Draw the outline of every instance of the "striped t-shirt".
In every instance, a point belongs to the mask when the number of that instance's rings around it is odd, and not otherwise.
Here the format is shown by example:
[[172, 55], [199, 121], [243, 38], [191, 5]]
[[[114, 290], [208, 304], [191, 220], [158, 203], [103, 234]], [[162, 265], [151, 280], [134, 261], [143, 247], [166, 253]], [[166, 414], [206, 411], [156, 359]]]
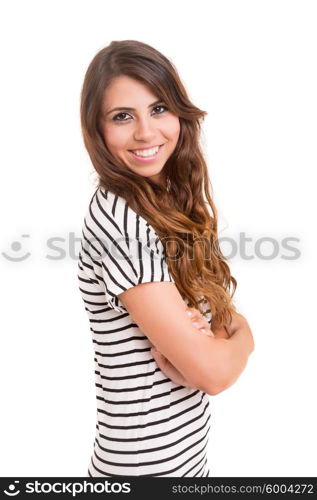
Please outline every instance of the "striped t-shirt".
[[[208, 395], [200, 390], [177, 385], [162, 373], [151, 354], [152, 343], [133, 321], [117, 295], [134, 286], [145, 282], [166, 281], [175, 282], [168, 270], [165, 250], [153, 227], [143, 218], [129, 207], [125, 199], [99, 186], [92, 197], [84, 220], [78, 264], [78, 275], [80, 292], [88, 315], [94, 350], [96, 396], [97, 400], [97, 418], [95, 440], [87, 474], [92, 477], [109, 476], [119, 476], [198, 477], [209, 476], [209, 466], [207, 460], [207, 448], [210, 423], [210, 407]], [[208, 312], [203, 314], [210, 323], [212, 314]]]

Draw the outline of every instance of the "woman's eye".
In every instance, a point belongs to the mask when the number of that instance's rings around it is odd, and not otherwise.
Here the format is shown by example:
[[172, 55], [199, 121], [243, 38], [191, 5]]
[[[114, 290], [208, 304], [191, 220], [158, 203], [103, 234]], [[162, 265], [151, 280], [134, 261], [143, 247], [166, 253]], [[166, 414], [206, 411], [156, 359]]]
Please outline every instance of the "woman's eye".
[[[121, 113], [115, 115], [112, 119], [114, 121], [120, 122], [124, 122], [128, 121], [128, 117], [127, 119], [123, 118], [125, 116], [129, 117], [130, 116], [129, 114], [125, 112], [121, 112]], [[163, 107], [163, 111], [154, 113], [156, 114], [160, 114], [169, 109], [164, 105], [158, 105], [153, 108], [153, 111], [158, 109], [162, 109]]]
[[[163, 108], [163, 110], [167, 110], [168, 108], [164, 105], [158, 105], [154, 107], [153, 110], [159, 108]], [[157, 113], [160, 114], [162, 113]]]
[[118, 114], [113, 117], [113, 121], [126, 121], [128, 120], [124, 120], [119, 118], [117, 118], [121, 116], [122, 118], [122, 115], [127, 115], [128, 117], [128, 113], [122, 112]]

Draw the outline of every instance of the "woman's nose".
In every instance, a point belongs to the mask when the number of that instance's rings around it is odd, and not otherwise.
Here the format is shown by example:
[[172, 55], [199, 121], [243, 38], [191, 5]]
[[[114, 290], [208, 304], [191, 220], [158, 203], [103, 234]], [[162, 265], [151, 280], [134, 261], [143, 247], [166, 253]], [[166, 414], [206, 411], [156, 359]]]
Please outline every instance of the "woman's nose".
[[155, 132], [153, 128], [153, 124], [151, 122], [150, 124], [150, 119], [143, 118], [145, 119], [139, 119], [136, 124], [134, 132], [134, 136], [135, 140], [145, 140], [149, 141], [150, 140], [155, 136]]

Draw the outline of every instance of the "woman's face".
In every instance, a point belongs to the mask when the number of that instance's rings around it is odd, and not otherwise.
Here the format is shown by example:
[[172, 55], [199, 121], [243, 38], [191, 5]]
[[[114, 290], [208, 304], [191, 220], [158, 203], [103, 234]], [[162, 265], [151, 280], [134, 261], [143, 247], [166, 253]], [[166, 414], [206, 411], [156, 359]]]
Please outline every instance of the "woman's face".
[[120, 159], [133, 171], [158, 183], [163, 180], [160, 174], [166, 162], [176, 147], [180, 131], [180, 124], [178, 116], [169, 111], [162, 101], [143, 84], [127, 76], [119, 76], [114, 79], [105, 91], [102, 106], [102, 114], [104, 118], [102, 122], [102, 131], [105, 142], [112, 155]]

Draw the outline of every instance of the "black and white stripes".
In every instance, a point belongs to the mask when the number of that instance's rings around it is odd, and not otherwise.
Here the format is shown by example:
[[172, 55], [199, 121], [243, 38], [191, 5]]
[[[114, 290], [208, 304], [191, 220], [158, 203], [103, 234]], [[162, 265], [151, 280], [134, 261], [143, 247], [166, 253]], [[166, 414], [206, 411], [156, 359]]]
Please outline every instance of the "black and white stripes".
[[78, 263], [79, 288], [89, 319], [94, 351], [97, 411], [96, 435], [88, 471], [89, 477], [108, 476], [148, 476], [201, 477], [209, 475], [207, 456], [208, 435], [210, 426], [210, 407], [208, 395], [198, 390], [176, 385], [161, 372], [151, 354], [151, 343], [134, 322], [117, 296], [123, 291], [140, 283], [151, 281], [174, 281], [168, 270], [163, 246], [153, 228], [129, 207], [125, 200], [99, 187], [92, 197], [83, 225], [81, 247]]

